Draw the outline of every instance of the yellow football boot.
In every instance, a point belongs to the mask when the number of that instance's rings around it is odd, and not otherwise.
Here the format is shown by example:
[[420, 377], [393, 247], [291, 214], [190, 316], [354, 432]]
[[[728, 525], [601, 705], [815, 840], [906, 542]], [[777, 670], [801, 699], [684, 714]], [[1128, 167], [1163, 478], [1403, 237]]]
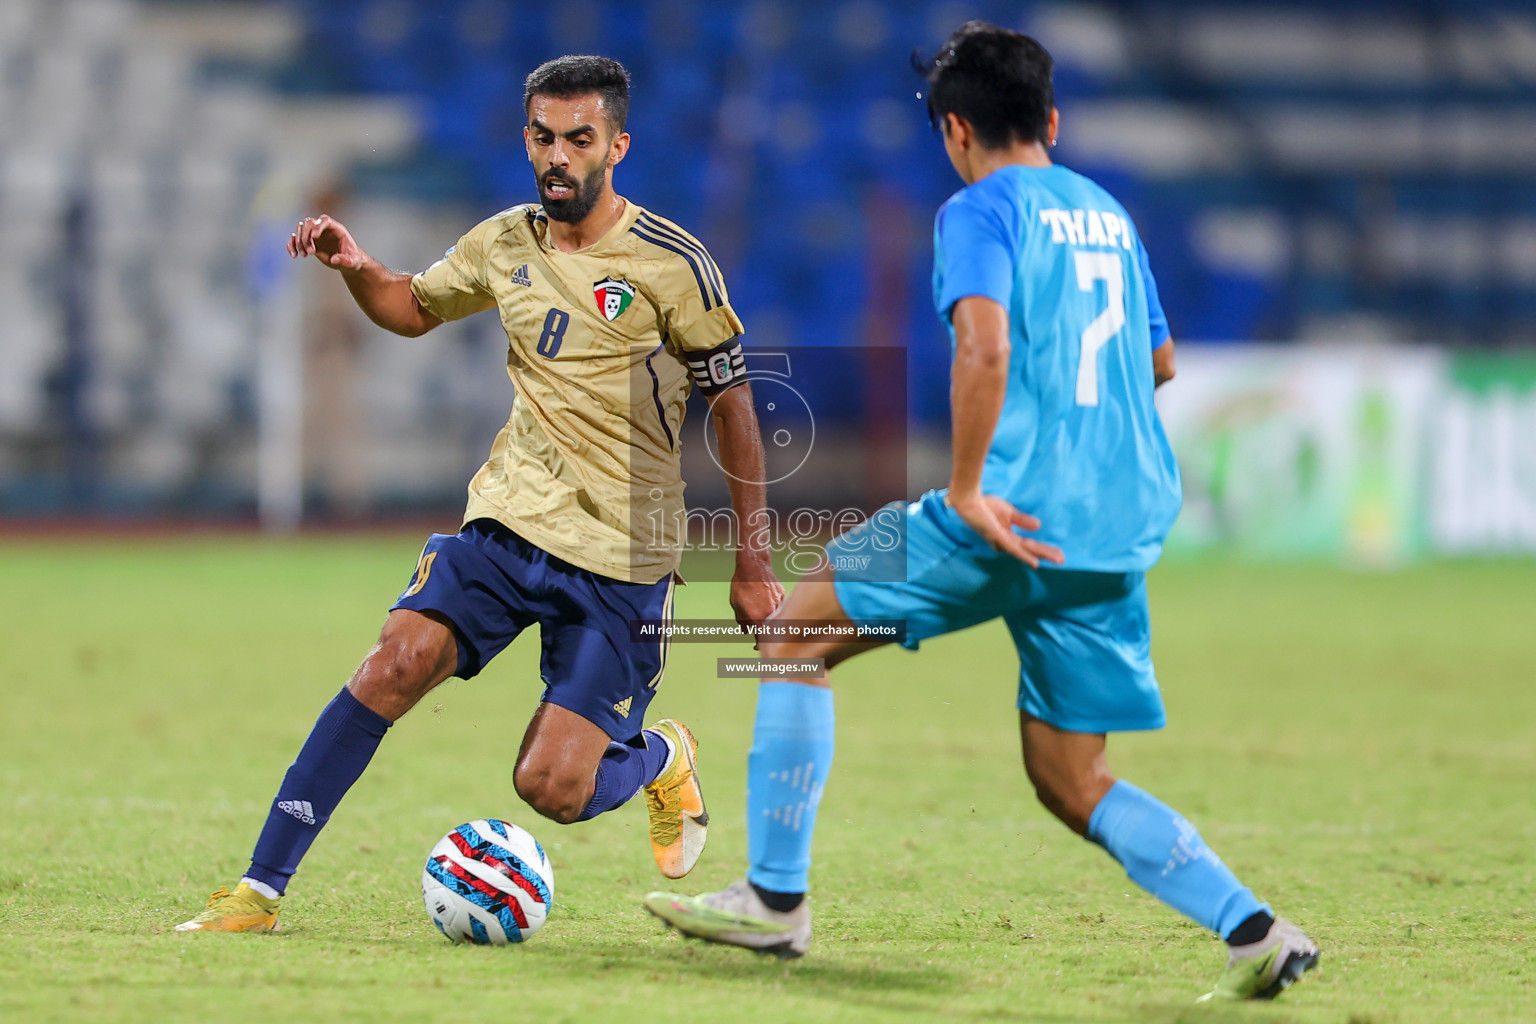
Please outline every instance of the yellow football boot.
[[670, 761], [658, 777], [644, 788], [650, 822], [650, 837], [654, 857], [662, 873], [669, 878], [682, 878], [694, 867], [705, 846], [709, 820], [697, 775], [697, 742], [685, 726], [671, 719], [656, 722], [649, 730], [662, 734], [670, 743], [673, 753]]
[[175, 927], [176, 932], [205, 931], [237, 932], [254, 931], [275, 931], [280, 926], [277, 919], [282, 897], [270, 899], [252, 889], [248, 883], [242, 881], [233, 892], [223, 887], [215, 891], [207, 901], [206, 909], [193, 918]]

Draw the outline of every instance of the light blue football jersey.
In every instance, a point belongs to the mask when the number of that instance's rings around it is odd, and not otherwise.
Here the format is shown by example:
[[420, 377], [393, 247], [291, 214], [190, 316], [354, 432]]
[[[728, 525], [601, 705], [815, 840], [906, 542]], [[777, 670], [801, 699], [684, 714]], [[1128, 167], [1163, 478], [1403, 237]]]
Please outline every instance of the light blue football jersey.
[[1182, 503], [1178, 466], [1153, 403], [1152, 351], [1170, 336], [1142, 243], [1122, 206], [1095, 182], [1060, 165], [1040, 168], [1011, 165], [957, 192], [938, 212], [935, 228], [935, 304], [955, 343], [951, 313], [958, 299], [978, 294], [999, 302], [1009, 313], [1012, 345], [1005, 402], [984, 469], [983, 490], [1006, 498], [1043, 522], [1037, 537], [1062, 549], [1069, 569], [1112, 572], [1147, 570], [1154, 564]]

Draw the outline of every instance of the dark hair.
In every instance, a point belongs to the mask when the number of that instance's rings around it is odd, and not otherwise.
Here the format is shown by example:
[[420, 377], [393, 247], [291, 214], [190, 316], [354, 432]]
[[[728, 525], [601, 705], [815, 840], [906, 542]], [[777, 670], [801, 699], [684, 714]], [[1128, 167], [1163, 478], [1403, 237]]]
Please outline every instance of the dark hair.
[[1052, 59], [1044, 47], [1031, 37], [974, 19], [958, 28], [930, 59], [913, 54], [913, 67], [927, 80], [926, 98], [930, 124], [939, 131], [947, 114], [953, 113], [971, 123], [982, 146], [997, 149], [1016, 141], [1048, 143], [1049, 116], [1053, 107]]
[[589, 93], [599, 93], [604, 110], [616, 134], [623, 130], [627, 119], [630, 77], [623, 65], [609, 58], [591, 55], [568, 55], [544, 62], [525, 78], [525, 115], [534, 96], [542, 95], [566, 99]]

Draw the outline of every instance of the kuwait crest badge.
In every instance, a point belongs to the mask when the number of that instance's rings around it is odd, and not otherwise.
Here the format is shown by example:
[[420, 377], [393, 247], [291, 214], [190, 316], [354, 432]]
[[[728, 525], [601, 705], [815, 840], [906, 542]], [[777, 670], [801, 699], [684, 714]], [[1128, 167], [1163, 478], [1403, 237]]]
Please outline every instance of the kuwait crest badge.
[[611, 323], [628, 309], [634, 297], [635, 289], [627, 280], [608, 277], [594, 284], [593, 288], [598, 310]]

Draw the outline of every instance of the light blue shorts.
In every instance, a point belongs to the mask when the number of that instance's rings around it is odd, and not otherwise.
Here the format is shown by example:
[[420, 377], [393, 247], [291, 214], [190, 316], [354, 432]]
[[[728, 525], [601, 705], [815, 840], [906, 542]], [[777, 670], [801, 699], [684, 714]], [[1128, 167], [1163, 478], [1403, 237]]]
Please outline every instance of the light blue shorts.
[[931, 491], [916, 502], [882, 509], [885, 535], [893, 535], [892, 522], [904, 523], [904, 543], [872, 563], [860, 553], [869, 551], [870, 523], [835, 539], [826, 549], [835, 573], [835, 590], [844, 612], [852, 621], [905, 620], [905, 646], [915, 650], [921, 641], [1002, 617], [1010, 630], [1021, 660], [1017, 708], [1063, 730], [1090, 733], [1159, 729], [1167, 721], [1150, 657], [1150, 624], [1144, 574], [1075, 571], [1050, 568], [1034, 570], [1012, 556], [995, 553], [943, 503], [943, 494]]

